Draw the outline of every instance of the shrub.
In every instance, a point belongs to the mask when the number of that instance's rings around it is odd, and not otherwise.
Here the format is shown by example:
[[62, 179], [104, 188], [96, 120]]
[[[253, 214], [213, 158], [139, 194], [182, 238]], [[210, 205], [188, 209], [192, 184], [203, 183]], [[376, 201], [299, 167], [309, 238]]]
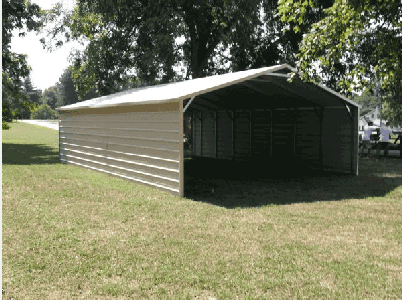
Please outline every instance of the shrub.
[[58, 117], [58, 112], [52, 109], [49, 105], [45, 104], [44, 104], [42, 105], [41, 105], [32, 110], [31, 115], [31, 119], [47, 120], [48, 119], [57, 119]]
[[7, 122], [3, 121], [2, 122], [2, 130], [6, 130], [10, 129], [10, 127]]

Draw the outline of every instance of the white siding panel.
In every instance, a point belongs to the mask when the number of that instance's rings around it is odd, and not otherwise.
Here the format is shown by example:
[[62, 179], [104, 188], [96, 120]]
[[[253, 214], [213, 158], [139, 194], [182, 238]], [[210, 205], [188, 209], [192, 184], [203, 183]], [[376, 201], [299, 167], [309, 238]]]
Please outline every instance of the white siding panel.
[[116, 136], [124, 138], [128, 138], [132, 137], [139, 138], [151, 139], [162, 140], [173, 140], [177, 139], [177, 135], [179, 134], [179, 130], [158, 130], [154, 129], [150, 130], [146, 129], [130, 129], [108, 128], [96, 128], [80, 127], [76, 126], [78, 127], [72, 128], [64, 127], [58, 130], [63, 133], [70, 134], [98, 135], [111, 136]]
[[[67, 155], [85, 158], [91, 160], [95, 160], [110, 165], [114, 165], [126, 168], [131, 169], [135, 168], [135, 170], [147, 173], [155, 173], [159, 176], [166, 177], [170, 177], [174, 178], [179, 173], [178, 169], [172, 169], [160, 166], [161, 165], [141, 162], [136, 160], [128, 159], [124, 159], [111, 156], [107, 156], [73, 149], [67, 146], [60, 151], [60, 155]], [[156, 161], [153, 162], [156, 163]]]
[[181, 135], [179, 120], [179, 103], [125, 107], [106, 109], [90, 109], [74, 112], [60, 112], [60, 157], [61, 161], [78, 165], [128, 179], [155, 187], [176, 194], [180, 194], [180, 149], [182, 145], [180, 141]]
[[81, 121], [68, 121], [66, 120], [63, 124], [62, 128], [97, 128], [120, 129], [124, 130], [131, 129], [129, 130], [142, 129], [146, 129], [147, 131], [160, 129], [161, 127], [165, 130], [169, 130], [178, 131], [179, 127], [176, 121], [172, 121], [166, 120], [167, 121], [157, 120], [128, 121], [117, 120], [113, 122], [101, 120], [99, 121], [89, 121], [85, 120]]
[[[178, 160], [171, 159], [164, 157], [158, 156], [158, 153], [154, 153], [157, 155], [152, 156], [149, 151], [144, 154], [124, 152], [120, 151], [109, 150], [105, 150], [105, 148], [94, 147], [69, 143], [64, 143], [64, 148], [66, 148], [96, 155], [100, 155], [108, 157], [113, 157], [117, 159], [129, 160], [130, 161], [152, 165], [155, 164], [159, 166], [171, 169], [177, 169], [179, 164]], [[176, 157], [172, 157], [177, 159], [177, 154]]]

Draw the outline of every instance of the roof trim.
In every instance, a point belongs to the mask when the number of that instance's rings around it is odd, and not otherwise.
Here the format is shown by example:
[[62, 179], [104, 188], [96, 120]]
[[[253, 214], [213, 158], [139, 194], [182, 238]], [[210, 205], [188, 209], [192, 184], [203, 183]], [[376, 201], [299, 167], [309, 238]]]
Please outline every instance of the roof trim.
[[[268, 67], [218, 75], [184, 81], [169, 83], [132, 89], [117, 93], [57, 108], [55, 110], [64, 111], [82, 109], [137, 105], [152, 104], [160, 104], [180, 101], [210, 92], [221, 89], [225, 87], [239, 83], [264, 75], [280, 75], [274, 73], [287, 68], [291, 72], [296, 72], [296, 69], [287, 64]], [[361, 108], [361, 106], [345, 97], [320, 84], [318, 86], [339, 98], [355, 106]], [[281, 73], [280, 77], [291, 77]]]
[[353, 101], [338, 93], [327, 87], [320, 83], [320, 84], [317, 85], [322, 88], [328, 92], [338, 97], [352, 105], [356, 106], [361, 109], [362, 107], [362, 106]]

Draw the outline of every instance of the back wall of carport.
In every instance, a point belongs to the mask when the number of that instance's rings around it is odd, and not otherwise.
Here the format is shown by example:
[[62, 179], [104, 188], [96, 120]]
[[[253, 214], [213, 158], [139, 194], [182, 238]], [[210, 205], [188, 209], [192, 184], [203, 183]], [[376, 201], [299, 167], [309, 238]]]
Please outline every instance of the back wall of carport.
[[294, 163], [294, 168], [308, 168], [326, 170], [354, 174], [358, 174], [357, 157], [357, 145], [358, 107], [347, 104], [341, 99], [335, 99], [331, 93], [323, 89], [319, 91], [317, 87], [310, 85], [310, 89], [294, 82], [300, 91], [300, 95], [295, 91], [291, 91], [287, 86], [286, 77], [279, 73], [278, 76], [264, 76], [198, 96], [189, 104], [187, 113], [191, 114], [192, 124], [192, 156], [197, 157], [204, 157], [255, 162], [274, 162], [289, 161]]

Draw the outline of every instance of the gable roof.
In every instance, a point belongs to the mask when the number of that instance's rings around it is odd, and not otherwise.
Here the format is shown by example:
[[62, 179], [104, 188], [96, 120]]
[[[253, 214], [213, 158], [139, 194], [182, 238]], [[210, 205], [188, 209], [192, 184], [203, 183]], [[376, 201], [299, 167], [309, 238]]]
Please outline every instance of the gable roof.
[[[260, 78], [268, 83], [267, 77], [275, 76], [275, 80], [281, 80], [285, 82], [280, 84], [284, 92], [292, 93], [295, 95], [306, 92], [310, 93], [310, 97], [324, 98], [323, 94], [330, 95], [327, 97], [337, 98], [357, 107], [361, 107], [358, 104], [328, 88], [322, 85], [313, 85], [310, 83], [301, 83], [294, 85], [283, 80], [290, 77], [286, 74], [296, 70], [286, 64], [273, 66], [231, 73], [183, 81], [131, 89], [126, 91], [121, 92], [57, 108], [57, 110], [66, 111], [70, 110], [119, 106], [162, 103], [179, 101], [228, 87], [250, 80]], [[282, 86], [286, 84], [285, 88]]]
[[368, 111], [368, 112], [361, 116], [361, 117], [365, 117], [372, 114], [372, 113], [377, 112], [378, 112], [378, 107], [376, 107], [372, 109]]

